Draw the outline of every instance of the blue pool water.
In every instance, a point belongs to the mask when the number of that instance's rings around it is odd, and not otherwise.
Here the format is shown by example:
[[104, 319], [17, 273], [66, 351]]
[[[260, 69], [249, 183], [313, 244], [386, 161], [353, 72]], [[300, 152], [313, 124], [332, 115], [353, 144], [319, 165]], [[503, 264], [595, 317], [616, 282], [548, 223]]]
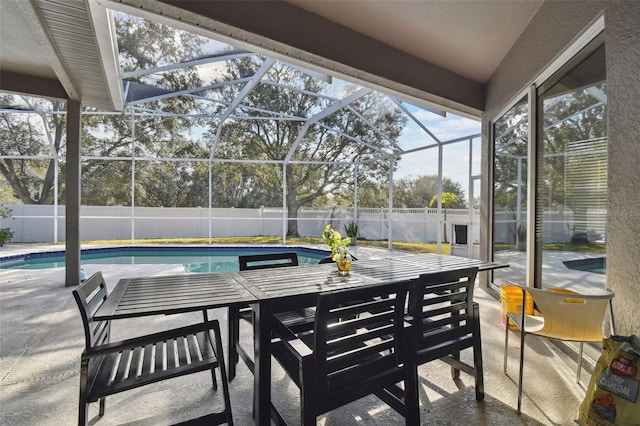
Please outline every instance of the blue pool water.
[[606, 257], [599, 257], [597, 258], [593, 258], [581, 259], [565, 261], [563, 262], [567, 268], [575, 270], [590, 272], [601, 274], [606, 274]]
[[[245, 255], [291, 251], [297, 252], [300, 265], [317, 263], [329, 253], [326, 251], [301, 247], [174, 247], [115, 247], [81, 250], [81, 264], [124, 264], [129, 265], [152, 264], [174, 264], [183, 265], [186, 271], [196, 273], [238, 271], [238, 255]], [[36, 253], [0, 258], [0, 269], [45, 269], [65, 266], [65, 257], [63, 251]]]

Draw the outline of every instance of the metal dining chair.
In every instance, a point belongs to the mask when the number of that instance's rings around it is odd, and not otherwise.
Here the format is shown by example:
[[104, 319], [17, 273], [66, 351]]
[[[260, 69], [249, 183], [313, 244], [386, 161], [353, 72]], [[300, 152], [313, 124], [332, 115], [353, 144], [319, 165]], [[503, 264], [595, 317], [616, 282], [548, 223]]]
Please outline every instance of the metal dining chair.
[[[241, 307], [230, 307], [228, 311], [228, 342], [229, 364], [229, 381], [236, 377], [236, 366], [240, 359], [242, 359], [251, 372], [254, 373], [254, 363], [253, 356], [241, 345], [240, 338], [240, 320], [244, 320], [253, 326], [253, 311], [248, 305]], [[285, 267], [298, 266], [298, 260], [297, 253], [293, 252], [285, 252], [281, 253], [269, 253], [253, 255], [245, 255], [239, 256], [239, 270], [242, 271]], [[284, 312], [277, 314], [281, 320], [295, 328], [308, 328], [313, 322], [315, 313], [310, 307], [297, 310]]]
[[[416, 342], [416, 362], [418, 366], [435, 360], [441, 360], [451, 365], [453, 379], [457, 379], [461, 370], [475, 378], [476, 401], [484, 400], [484, 389], [479, 309], [479, 305], [473, 301], [473, 290], [478, 269], [474, 267], [442, 272], [425, 274], [410, 283], [408, 311], [409, 318], [413, 325], [414, 338]], [[472, 363], [463, 362], [460, 357], [460, 352], [470, 348], [473, 352]]]
[[[317, 416], [373, 393], [403, 416], [407, 425], [419, 425], [419, 409], [413, 341], [408, 333], [410, 326], [404, 319], [404, 309], [406, 298], [406, 283], [395, 283], [320, 293], [317, 299], [314, 328], [299, 334], [275, 317], [272, 333], [276, 338], [272, 343], [272, 354], [299, 388], [301, 393], [301, 424], [306, 425], [316, 425]], [[276, 419], [276, 424], [287, 424], [275, 406], [271, 410]], [[402, 389], [398, 385], [399, 381], [403, 383]]]
[[579, 293], [570, 289], [559, 289], [555, 288], [541, 289], [525, 286], [515, 283], [509, 282], [522, 290], [522, 306], [527, 306], [527, 297], [531, 296], [540, 315], [528, 315], [523, 308], [522, 313], [512, 312], [506, 312], [504, 356], [503, 367], [505, 375], [507, 371], [507, 352], [509, 333], [509, 318], [514, 322], [520, 333], [520, 362], [518, 386], [518, 399], [517, 410], [521, 413], [525, 340], [525, 336], [529, 334], [566, 341], [580, 342], [576, 381], [579, 382], [582, 365], [583, 342], [601, 342], [605, 337], [603, 330], [603, 323], [606, 312], [614, 295], [609, 289], [600, 294], [587, 294]]
[[191, 424], [226, 424], [233, 425], [230, 400], [220, 333], [218, 321], [210, 321], [119, 341], [111, 341], [111, 321], [94, 319], [94, 314], [108, 298], [108, 291], [102, 274], [98, 271], [72, 292], [80, 312], [84, 329], [86, 347], [81, 356], [79, 396], [78, 425], [88, 424], [88, 409], [91, 402], [99, 401], [99, 417], [104, 415], [107, 396], [161, 381], [199, 372], [210, 372], [214, 390], [218, 388], [215, 369], [220, 370], [224, 403], [224, 409], [191, 421]]

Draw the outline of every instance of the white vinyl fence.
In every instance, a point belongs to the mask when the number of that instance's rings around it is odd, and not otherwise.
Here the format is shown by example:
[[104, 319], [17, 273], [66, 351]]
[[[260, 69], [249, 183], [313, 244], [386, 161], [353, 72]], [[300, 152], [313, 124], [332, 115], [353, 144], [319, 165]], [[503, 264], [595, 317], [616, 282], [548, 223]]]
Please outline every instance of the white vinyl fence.
[[[113, 239], [128, 240], [155, 238], [208, 238], [211, 229], [211, 237], [240, 236], [281, 235], [283, 231], [283, 213], [281, 208], [242, 209], [232, 208], [211, 209], [211, 218], [207, 208], [164, 208], [116, 206], [81, 206], [80, 234], [82, 240], [109, 240]], [[443, 226], [438, 217], [436, 209], [394, 209], [390, 215], [387, 208], [360, 208], [358, 212], [359, 237], [364, 239], [387, 240], [391, 223], [393, 241], [433, 242], [437, 240], [438, 226]], [[11, 228], [15, 233], [13, 242], [40, 242], [65, 241], [65, 206], [59, 206], [56, 213], [53, 206], [37, 205], [13, 205], [13, 218], [4, 220], [1, 226]], [[336, 229], [344, 233], [344, 226], [354, 220], [354, 210], [350, 208], [310, 208], [300, 210], [297, 218], [299, 234], [303, 236], [320, 236], [326, 224], [330, 223]], [[447, 211], [447, 224], [465, 224], [469, 223], [469, 212], [465, 209]], [[452, 229], [448, 229], [446, 238], [451, 239]], [[473, 241], [480, 240], [477, 231]]]
[[[232, 208], [209, 209], [205, 208], [166, 208], [115, 206], [81, 206], [80, 236], [82, 240], [129, 240], [159, 238], [198, 238], [237, 236], [283, 235], [283, 213], [281, 208], [242, 209]], [[438, 238], [439, 227], [445, 228], [445, 223], [434, 208], [410, 209], [393, 209], [390, 214], [388, 208], [358, 208], [359, 237], [372, 240], [387, 240], [391, 226], [391, 241], [424, 242], [435, 242]], [[58, 242], [65, 240], [65, 206], [59, 206], [56, 213], [53, 206], [39, 205], [10, 205], [14, 218], [2, 220], [0, 227], [10, 227], [15, 233], [14, 242]], [[331, 223], [334, 228], [344, 233], [344, 226], [354, 220], [354, 208], [301, 208], [297, 218], [299, 234], [303, 236], [320, 236], [326, 224]], [[550, 211], [545, 213], [545, 242], [569, 242], [576, 226], [571, 211]], [[467, 209], [448, 209], [446, 219], [446, 240], [456, 244], [455, 225], [468, 226], [468, 240], [474, 244], [479, 242], [479, 211], [474, 211], [471, 219]], [[515, 243], [515, 232], [517, 225], [514, 215], [509, 212], [496, 212], [495, 219], [494, 239], [496, 243]], [[587, 213], [587, 227], [590, 239], [604, 240], [606, 217], [606, 211], [596, 210]]]

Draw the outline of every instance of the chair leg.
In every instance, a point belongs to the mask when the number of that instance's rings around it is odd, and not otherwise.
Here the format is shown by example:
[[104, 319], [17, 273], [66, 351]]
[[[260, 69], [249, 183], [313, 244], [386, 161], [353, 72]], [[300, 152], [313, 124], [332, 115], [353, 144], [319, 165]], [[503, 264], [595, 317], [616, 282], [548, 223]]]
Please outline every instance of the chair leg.
[[479, 316], [479, 312], [474, 312], [476, 317], [475, 326], [475, 333], [473, 350], [474, 362], [474, 370], [476, 389], [476, 400], [480, 401], [484, 399], [484, 387], [483, 366], [482, 353], [481, 334]]
[[227, 320], [228, 330], [228, 355], [229, 363], [228, 368], [229, 374], [228, 372], [229, 381], [231, 381], [235, 378], [238, 359], [237, 350], [236, 346], [238, 338], [239, 331], [238, 330], [239, 326], [238, 322], [235, 308], [228, 307], [228, 316]]
[[316, 408], [314, 394], [316, 384], [314, 375], [310, 370], [310, 368], [301, 368], [302, 378], [301, 376], [300, 396], [301, 424], [304, 426], [315, 426], [317, 421]]
[[415, 344], [410, 344], [410, 347], [405, 365], [405, 378], [404, 383], [405, 387], [404, 392], [405, 414], [405, 421], [406, 425], [416, 425], [420, 424], [420, 413], [418, 387], [418, 376]]
[[100, 417], [104, 416], [106, 403], [106, 397], [104, 397], [100, 399], [99, 404], [99, 415]]
[[475, 363], [474, 370], [475, 374], [476, 390], [476, 401], [480, 401], [484, 400], [484, 381], [483, 374], [482, 357], [480, 351], [478, 354], [478, 360], [474, 361]]
[[576, 383], [579, 383], [580, 381], [582, 365], [583, 353], [583, 342], [580, 342], [579, 351], [579, 355], [577, 364], [577, 370]]
[[503, 361], [503, 370], [504, 374], [507, 374], [507, 370], [508, 348], [509, 331], [508, 322], [509, 320], [507, 316], [506, 318], [505, 329], [505, 339], [503, 355], [504, 356]]
[[[456, 368], [452, 365], [451, 368], [451, 375], [453, 380], [459, 379], [460, 375], [460, 370]], [[450, 354], [453, 358], [459, 361], [460, 359], [460, 352], [456, 352]]]
[[87, 414], [88, 412], [88, 408], [86, 404], [81, 401], [80, 400], [79, 407], [78, 424], [79, 426], [83, 426], [87, 424], [88, 422], [88, 418]]
[[88, 364], [88, 360], [81, 360], [80, 382], [79, 389], [78, 422], [78, 426], [85, 426], [88, 422], [88, 404], [86, 392], [87, 386]]
[[519, 379], [518, 386], [518, 397], [517, 412], [521, 414], [522, 397], [523, 391], [522, 387], [523, 381], [523, 368], [524, 358], [525, 336], [525, 332], [521, 329], [520, 354]]
[[[231, 409], [230, 396], [228, 385], [228, 381], [221, 339], [221, 334], [217, 322], [214, 328], [215, 348], [216, 355], [218, 359], [218, 366], [220, 370], [225, 408], [225, 412], [227, 419], [227, 423], [229, 426], [233, 426], [233, 418]], [[215, 373], [212, 369], [212, 373], [215, 377]]]

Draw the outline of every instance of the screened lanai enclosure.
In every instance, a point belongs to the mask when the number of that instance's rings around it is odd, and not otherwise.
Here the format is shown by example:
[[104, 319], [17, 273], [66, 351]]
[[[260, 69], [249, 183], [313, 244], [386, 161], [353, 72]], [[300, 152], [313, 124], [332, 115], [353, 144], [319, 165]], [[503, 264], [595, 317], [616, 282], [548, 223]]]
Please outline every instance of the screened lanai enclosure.
[[[358, 239], [388, 241], [421, 241], [453, 244], [464, 255], [472, 255], [473, 244], [479, 241], [480, 122], [428, 104], [389, 93], [310, 65], [272, 57], [230, 41], [115, 11], [112, 20], [123, 98], [123, 111], [105, 111], [86, 105], [82, 108], [81, 164], [81, 239], [86, 240], [126, 240], [253, 235], [281, 235], [283, 244], [289, 236], [319, 236], [327, 223], [342, 231], [349, 222], [358, 223]], [[10, 209], [15, 242], [64, 240], [66, 185], [66, 102], [6, 93], [2, 95], [0, 193], [2, 204]]]

